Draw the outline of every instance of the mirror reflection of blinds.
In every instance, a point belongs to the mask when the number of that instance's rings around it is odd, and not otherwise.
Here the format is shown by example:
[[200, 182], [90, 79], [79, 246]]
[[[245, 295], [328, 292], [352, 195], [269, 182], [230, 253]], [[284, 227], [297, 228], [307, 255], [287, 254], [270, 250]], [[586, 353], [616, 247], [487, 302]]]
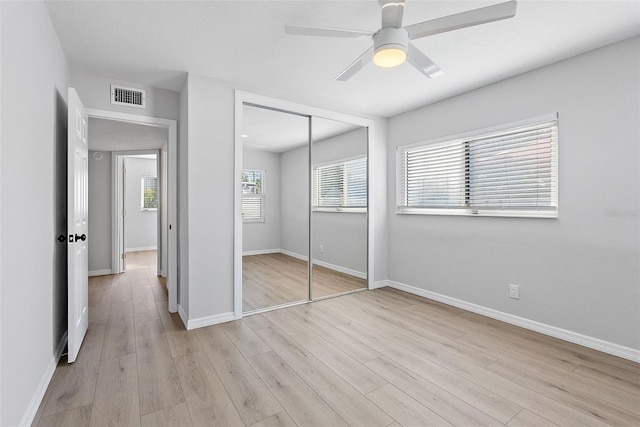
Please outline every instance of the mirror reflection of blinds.
[[257, 196], [251, 195], [243, 195], [242, 202], [242, 216], [243, 220], [258, 220], [262, 219], [262, 196], [258, 195]]
[[366, 208], [367, 204], [367, 157], [363, 157], [338, 163], [315, 168], [314, 173], [314, 207], [345, 208]]
[[448, 209], [466, 209], [473, 213], [480, 210], [532, 212], [557, 212], [558, 187], [557, 182], [557, 119], [477, 137], [398, 150], [400, 189], [399, 208]]

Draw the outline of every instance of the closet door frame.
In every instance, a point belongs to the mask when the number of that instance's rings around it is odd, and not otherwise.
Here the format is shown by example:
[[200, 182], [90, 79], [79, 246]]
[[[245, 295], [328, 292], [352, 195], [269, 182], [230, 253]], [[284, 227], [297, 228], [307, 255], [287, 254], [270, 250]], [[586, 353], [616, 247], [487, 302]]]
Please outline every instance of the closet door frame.
[[[238, 319], [243, 316], [242, 305], [242, 214], [241, 203], [242, 199], [241, 176], [243, 164], [243, 106], [246, 104], [259, 106], [309, 117], [309, 173], [311, 178], [312, 152], [311, 146], [312, 138], [311, 118], [316, 117], [345, 122], [368, 128], [368, 167], [367, 171], [368, 193], [367, 226], [367, 289], [373, 289], [375, 283], [373, 258], [375, 243], [373, 234], [374, 214], [373, 210], [375, 195], [372, 189], [372, 178], [374, 174], [374, 154], [373, 150], [374, 120], [369, 118], [361, 117], [282, 100], [242, 91], [235, 90], [235, 148], [234, 171], [234, 296], [234, 318]], [[311, 193], [310, 191], [309, 204], [309, 255], [311, 251]], [[311, 262], [308, 262], [309, 274], [308, 281], [310, 301], [313, 301], [312, 292]], [[282, 307], [281, 306], [260, 310], [260, 312]], [[302, 301], [289, 304], [294, 305], [308, 302]]]

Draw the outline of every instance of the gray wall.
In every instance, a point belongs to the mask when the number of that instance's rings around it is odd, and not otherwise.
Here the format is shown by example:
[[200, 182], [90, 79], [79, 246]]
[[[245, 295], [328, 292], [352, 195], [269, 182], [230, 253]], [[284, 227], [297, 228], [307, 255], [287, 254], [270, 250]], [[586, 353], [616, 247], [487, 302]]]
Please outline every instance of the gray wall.
[[158, 211], [141, 210], [141, 178], [147, 176], [157, 177], [157, 160], [151, 159], [132, 157], [125, 157], [125, 163], [126, 170], [125, 181], [125, 207], [126, 213], [124, 225], [125, 225], [125, 245], [126, 251], [147, 250], [153, 248], [157, 249], [157, 226]]
[[[392, 118], [389, 124], [388, 166], [389, 170], [389, 276], [391, 280], [635, 349], [640, 349], [640, 276], [639, 165], [640, 69], [638, 58], [640, 38], [631, 39]], [[396, 178], [395, 147], [400, 145], [524, 119], [559, 111], [559, 215], [558, 219], [500, 218], [406, 215], [395, 215]], [[509, 299], [507, 288], [508, 283], [520, 284], [520, 300]]]
[[97, 273], [106, 270], [111, 272], [112, 266], [112, 222], [111, 218], [112, 208], [112, 193], [111, 152], [102, 152], [102, 159], [97, 161], [94, 157], [95, 151], [89, 151], [89, 253], [89, 272]]
[[281, 184], [280, 175], [280, 154], [258, 150], [245, 148], [243, 151], [243, 168], [248, 169], [265, 170], [264, 186], [265, 194], [264, 198], [265, 222], [251, 222], [243, 223], [243, 252], [250, 251], [276, 250], [280, 249], [281, 215], [281, 201], [280, 188]]
[[2, 250], [0, 260], [0, 372], [0, 425], [7, 426], [30, 423], [55, 368], [56, 350], [66, 329], [66, 245], [56, 242], [57, 234], [66, 234], [64, 164], [57, 161], [65, 158], [66, 146], [68, 65], [45, 6], [40, 2], [0, 2], [1, 76], [2, 95], [1, 99], [0, 212], [0, 246]]
[[281, 153], [281, 249], [308, 258], [309, 214], [309, 152], [308, 145]]

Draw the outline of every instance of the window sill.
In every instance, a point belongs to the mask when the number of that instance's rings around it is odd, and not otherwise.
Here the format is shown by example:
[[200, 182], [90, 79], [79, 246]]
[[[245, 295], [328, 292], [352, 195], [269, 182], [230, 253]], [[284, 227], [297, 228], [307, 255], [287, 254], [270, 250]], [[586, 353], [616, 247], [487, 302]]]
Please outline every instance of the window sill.
[[513, 211], [491, 210], [480, 210], [460, 209], [435, 209], [417, 208], [397, 207], [396, 214], [401, 215], [427, 215], [481, 217], [502, 217], [525, 218], [558, 218], [558, 211]]
[[313, 207], [312, 210], [314, 212], [340, 213], [367, 213], [367, 208], [363, 208], [341, 207]]
[[156, 212], [157, 210], [157, 208], [142, 208], [141, 211], [144, 212], [148, 211], [151, 212]]

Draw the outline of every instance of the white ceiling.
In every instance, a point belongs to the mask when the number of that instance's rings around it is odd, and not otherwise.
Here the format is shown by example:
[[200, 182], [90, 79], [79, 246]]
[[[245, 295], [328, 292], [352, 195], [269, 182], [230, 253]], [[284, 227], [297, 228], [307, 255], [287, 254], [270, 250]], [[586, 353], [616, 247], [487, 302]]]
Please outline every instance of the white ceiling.
[[[247, 135], [243, 139], [244, 147], [251, 149], [280, 153], [308, 143], [309, 136], [308, 125], [308, 117], [301, 116], [267, 109], [249, 106], [244, 106], [243, 113], [243, 135]], [[312, 136], [314, 142], [347, 132], [358, 127], [357, 125], [316, 117], [312, 118]]]
[[90, 150], [99, 151], [118, 151], [135, 150], [160, 149], [168, 139], [168, 132], [167, 128], [104, 119], [90, 118], [88, 126], [89, 132], [88, 138]]
[[[370, 46], [367, 41], [293, 36], [286, 36], [283, 30], [284, 24], [292, 24], [375, 30], [380, 27], [380, 10], [376, 0], [344, 1], [123, 1], [47, 1], [48, 8], [64, 50], [74, 65], [89, 73], [180, 91], [186, 71], [233, 82], [245, 89], [280, 98], [354, 113], [387, 117], [497, 81], [602, 46], [640, 34], [640, 1], [589, 1], [519, 0], [515, 18], [433, 36], [416, 41], [416, 45], [446, 72], [442, 77], [430, 81], [407, 64], [391, 69], [380, 69], [371, 64], [347, 82], [337, 82], [333, 78]], [[466, 1], [407, 1], [404, 25], [501, 2], [480, 0]], [[601, 77], [606, 78], [606, 63]]]

